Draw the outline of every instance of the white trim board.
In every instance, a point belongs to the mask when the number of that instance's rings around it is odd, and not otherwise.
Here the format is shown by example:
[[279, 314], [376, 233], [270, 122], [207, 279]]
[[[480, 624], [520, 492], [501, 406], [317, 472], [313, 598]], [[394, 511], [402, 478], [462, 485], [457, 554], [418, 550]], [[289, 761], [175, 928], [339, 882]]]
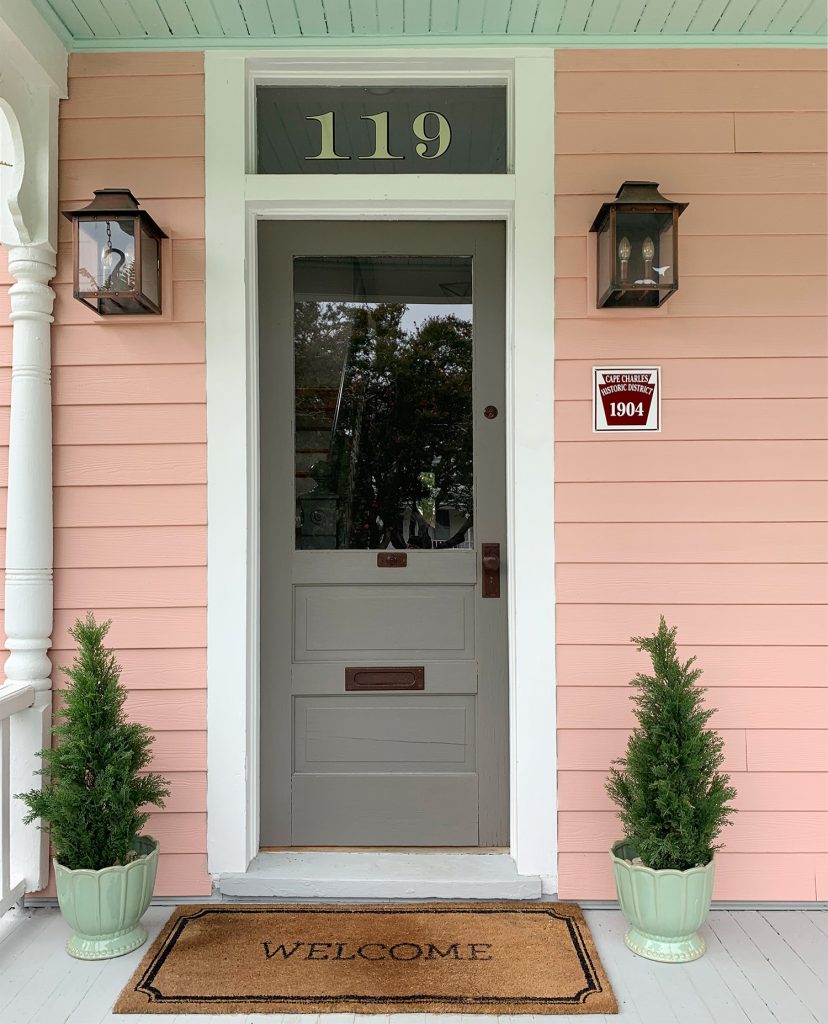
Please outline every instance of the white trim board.
[[[269, 176], [249, 174], [252, 78], [264, 75], [262, 55], [209, 51], [205, 54], [206, 160], [206, 308], [208, 467], [208, 868], [213, 875], [246, 872], [258, 850], [259, 779], [258, 628], [258, 433], [256, 220], [261, 219], [499, 219], [507, 224], [507, 448], [510, 689], [510, 851], [519, 875], [543, 876], [544, 888], [554, 892], [557, 876], [553, 454], [554, 276], [554, 57], [552, 52], [514, 52], [502, 56], [499, 70], [513, 104], [510, 175]], [[437, 81], [460, 70], [472, 73], [470, 54], [443, 50], [392, 54], [396, 73], [408, 80]], [[374, 50], [330, 56], [314, 78], [331, 83], [389, 76], [389, 57]], [[267, 77], [293, 80], [308, 73], [306, 57], [282, 54], [268, 57]], [[480, 72], [492, 73], [491, 56], [480, 55]], [[539, 96], [547, 117], [538, 120]], [[376, 853], [378, 873], [384, 854]]]

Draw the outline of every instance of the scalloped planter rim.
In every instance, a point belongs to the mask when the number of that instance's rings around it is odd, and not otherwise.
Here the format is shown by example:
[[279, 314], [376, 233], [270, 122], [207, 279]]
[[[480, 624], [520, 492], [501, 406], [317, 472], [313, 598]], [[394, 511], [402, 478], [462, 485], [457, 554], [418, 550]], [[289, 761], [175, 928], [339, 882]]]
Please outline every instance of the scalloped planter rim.
[[157, 870], [159, 843], [149, 836], [139, 836], [132, 848], [141, 855], [127, 865], [117, 865], [98, 870], [81, 869], [70, 870], [53, 858], [58, 901], [64, 917], [74, 933], [66, 943], [67, 952], [73, 957], [84, 960], [108, 959], [126, 954], [143, 945], [149, 935], [140, 921], [152, 898]]
[[636, 851], [628, 840], [622, 839], [614, 843], [610, 852], [619, 902], [630, 926], [625, 936], [625, 944], [637, 955], [660, 962], [679, 963], [698, 959], [705, 951], [705, 941], [697, 932], [710, 910], [715, 870], [715, 856], [708, 864], [683, 871], [669, 869], [657, 870], [631, 863]]

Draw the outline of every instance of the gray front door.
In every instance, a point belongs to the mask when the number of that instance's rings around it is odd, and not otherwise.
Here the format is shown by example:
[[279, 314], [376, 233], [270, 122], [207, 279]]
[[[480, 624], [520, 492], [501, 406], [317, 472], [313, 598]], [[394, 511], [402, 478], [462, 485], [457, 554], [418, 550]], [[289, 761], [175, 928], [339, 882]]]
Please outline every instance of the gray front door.
[[500, 846], [508, 844], [505, 421], [505, 226], [499, 223], [265, 222], [259, 224], [259, 341], [261, 488], [261, 846]]

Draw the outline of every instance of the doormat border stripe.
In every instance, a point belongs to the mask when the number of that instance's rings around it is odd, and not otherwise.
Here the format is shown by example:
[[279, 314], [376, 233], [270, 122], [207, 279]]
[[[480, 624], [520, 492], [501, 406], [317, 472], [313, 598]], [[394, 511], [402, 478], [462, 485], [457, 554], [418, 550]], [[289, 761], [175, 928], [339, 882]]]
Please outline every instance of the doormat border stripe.
[[[475, 1006], [492, 1008], [488, 1012], [532, 1012], [554, 1007], [567, 1008], [572, 1012], [617, 1013], [613, 992], [596, 952], [593, 957], [590, 947], [594, 942], [578, 905], [555, 902], [487, 901], [479, 904], [470, 903], [318, 904], [212, 904], [181, 906], [173, 912], [120, 996], [114, 1009], [115, 1013], [171, 1012], [172, 1005], [203, 1005], [206, 1012], [237, 1012], [239, 1007], [254, 1005], [297, 1008], [294, 1012], [312, 1012], [313, 1007], [332, 1007], [331, 1012], [341, 1012], [343, 1006], [358, 1007], [350, 1012], [369, 1012], [385, 1005], [401, 1013], [400, 1007], [407, 1007], [409, 1012], [451, 1012], [450, 1008], [469, 1010]], [[166, 995], [153, 984], [189, 923], [211, 915], [259, 916], [284, 915], [354, 915], [459, 914], [478, 915], [541, 914], [564, 922], [584, 976], [585, 985], [571, 996], [467, 996], [433, 993], [376, 996], [342, 992], [332, 995], [233, 994], [217, 995]], [[588, 996], [602, 994], [609, 1005], [591, 1011], [585, 1006]], [[140, 994], [148, 1000], [140, 1008], [129, 1004]]]

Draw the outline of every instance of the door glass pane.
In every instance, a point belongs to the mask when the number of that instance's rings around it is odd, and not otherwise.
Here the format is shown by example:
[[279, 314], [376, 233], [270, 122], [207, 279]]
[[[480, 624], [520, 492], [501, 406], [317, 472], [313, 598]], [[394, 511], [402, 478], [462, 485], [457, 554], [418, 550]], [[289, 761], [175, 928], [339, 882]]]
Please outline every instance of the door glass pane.
[[336, 257], [297, 257], [294, 262], [295, 437], [296, 467], [296, 546], [301, 549], [452, 549], [473, 547], [472, 340], [472, 258], [463, 257]]

